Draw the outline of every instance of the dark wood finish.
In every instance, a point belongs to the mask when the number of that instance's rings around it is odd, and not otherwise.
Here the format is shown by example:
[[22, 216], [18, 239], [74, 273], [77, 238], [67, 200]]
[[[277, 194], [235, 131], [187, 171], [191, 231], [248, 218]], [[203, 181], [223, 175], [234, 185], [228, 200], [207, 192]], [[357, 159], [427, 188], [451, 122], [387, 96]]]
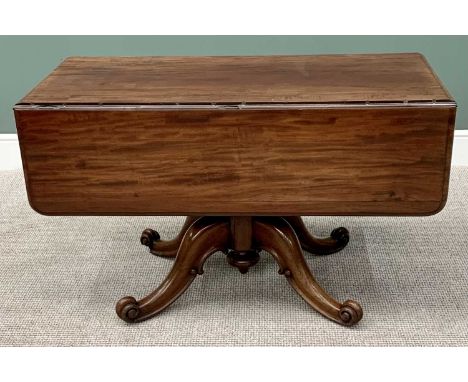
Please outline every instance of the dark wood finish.
[[312, 275], [302, 253], [299, 241], [294, 231], [284, 218], [276, 217], [266, 217], [255, 219], [253, 227], [255, 243], [256, 247], [271, 253], [280, 266], [279, 273], [287, 277], [288, 281], [303, 299], [316, 310], [328, 318], [343, 325], [352, 325], [358, 322], [362, 317], [363, 313], [361, 307], [357, 302], [350, 300], [345, 301], [343, 304], [339, 303], [321, 288]]
[[295, 216], [291, 217], [283, 217], [291, 226], [294, 230], [303, 249], [316, 255], [328, 255], [339, 251], [347, 245], [349, 241], [349, 233], [347, 229], [343, 227], [336, 228], [331, 233], [330, 237], [322, 238], [315, 237], [309, 232], [300, 216]]
[[169, 215], [323, 215], [426, 215], [438, 212], [444, 205], [447, 195], [455, 113], [455, 107], [426, 106], [422, 107], [373, 107], [288, 110], [129, 110], [123, 111], [15, 110], [29, 198], [32, 207], [41, 214], [56, 215]]
[[247, 273], [250, 268], [259, 262], [260, 256], [258, 250], [246, 250], [244, 251], [230, 250], [227, 255], [227, 260], [230, 265], [237, 268], [241, 274]]
[[259, 260], [259, 256], [258, 251], [252, 249], [252, 216], [230, 216], [231, 238], [230, 248], [232, 248], [228, 253], [227, 259], [229, 264], [235, 267], [243, 274], [247, 273], [250, 267], [254, 266]]
[[140, 240], [142, 244], [149, 247], [151, 253], [158, 256], [165, 257], [175, 257], [183, 237], [191, 225], [200, 217], [198, 216], [188, 216], [185, 221], [178, 235], [173, 239], [165, 241], [160, 240], [160, 236], [158, 232], [148, 228], [144, 230], [141, 236]]
[[231, 216], [231, 236], [232, 240], [231, 247], [232, 248], [237, 251], [246, 251], [252, 248], [252, 216]]
[[268, 103], [272, 102], [289, 103], [311, 103], [379, 101], [416, 101], [451, 100], [450, 96], [437, 79], [422, 55], [415, 53], [397, 54], [334, 55], [314, 56], [206, 57], [71, 57], [66, 60], [31, 92], [22, 99], [21, 103], [40, 104], [68, 104], [72, 103], [117, 104], [202, 103]]
[[438, 212], [444, 205], [447, 194], [456, 105], [420, 54], [230, 57], [76, 57], [67, 59], [14, 108], [30, 204], [38, 212], [51, 215], [224, 215], [228, 216], [253, 215], [426, 215]]
[[[303, 256], [300, 243], [293, 226], [289, 224], [287, 219], [293, 222], [303, 236], [305, 227], [298, 219], [277, 217], [201, 217], [188, 227], [184, 226], [182, 231], [185, 231], [172, 270], [160, 286], [149, 295], [138, 301], [134, 297], [126, 296], [117, 303], [116, 310], [119, 317], [128, 322], [137, 322], [152, 317], [167, 307], [183, 293], [197, 275], [203, 273], [203, 264], [208, 256], [217, 251], [226, 252], [228, 263], [236, 267], [243, 273], [258, 262], [260, 249], [272, 254], [279, 265], [279, 273], [287, 277], [288, 281], [305, 301], [321, 314], [340, 324], [348, 326], [356, 324], [362, 317], [363, 313], [359, 304], [351, 300], [340, 303], [324, 291], [313, 277]], [[315, 254], [331, 253], [331, 239], [314, 240]], [[341, 249], [347, 244], [335, 242], [334, 251]]]
[[229, 223], [227, 219], [212, 217], [204, 217], [199, 219], [189, 227], [184, 236], [180, 245], [176, 259], [170, 272], [161, 285], [152, 293], [138, 301], [134, 298], [129, 296], [125, 297], [118, 301], [116, 308], [116, 312], [120, 318], [128, 322], [135, 322], [144, 320], [149, 318], [161, 311], [175, 301], [188, 287], [196, 276], [203, 273], [203, 265], [207, 257], [217, 251], [227, 251], [227, 247], [230, 234]]
[[158, 233], [150, 229], [143, 231], [141, 241], [154, 254], [176, 258], [173, 268], [159, 288], [141, 300], [126, 296], [118, 302], [116, 309], [119, 317], [129, 322], [145, 320], [163, 310], [185, 291], [197, 274], [202, 274], [204, 260], [217, 250], [226, 253], [228, 262], [244, 273], [258, 261], [260, 249], [270, 252], [293, 287], [318, 312], [342, 325], [353, 325], [362, 318], [362, 308], [352, 300], [340, 303], [327, 294], [315, 281], [302, 255], [301, 248], [319, 255], [340, 251], [349, 241], [349, 233], [342, 227], [334, 230], [329, 238], [316, 238], [309, 233], [299, 215], [428, 215], [441, 211], [447, 198], [456, 104], [421, 55], [417, 54], [239, 57], [70, 57], [14, 107], [29, 201], [35, 211], [50, 215], [190, 215], [177, 238], [162, 242]]
[[[301, 216], [284, 216], [283, 218], [290, 224], [298, 239], [303, 250], [315, 255], [328, 255], [342, 250], [349, 243], [349, 233], [347, 229], [343, 227], [336, 228], [331, 233], [329, 237], [316, 237], [309, 232]], [[175, 257], [181, 241], [186, 232], [192, 223], [200, 217], [187, 217], [185, 222], [175, 239], [165, 241], [161, 241], [159, 233], [149, 228], [144, 230], [141, 237], [141, 241], [143, 245], [150, 247], [150, 253], [164, 257]], [[231, 243], [231, 248], [237, 248], [237, 251], [242, 252], [249, 251], [252, 247], [252, 217], [231, 217], [231, 236], [232, 240], [238, 240]]]

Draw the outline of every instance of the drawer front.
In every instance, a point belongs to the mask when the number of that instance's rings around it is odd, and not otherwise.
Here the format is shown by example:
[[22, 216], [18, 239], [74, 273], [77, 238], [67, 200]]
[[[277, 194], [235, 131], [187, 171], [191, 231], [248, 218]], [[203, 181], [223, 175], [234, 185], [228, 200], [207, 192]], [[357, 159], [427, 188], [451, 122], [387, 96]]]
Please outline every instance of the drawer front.
[[16, 109], [15, 113], [29, 200], [32, 207], [41, 214], [60, 215], [182, 215], [199, 214], [232, 215], [424, 215], [436, 213], [443, 207], [447, 194], [456, 107], [409, 107], [376, 107], [322, 108], [286, 110], [213, 110], [105, 109]]

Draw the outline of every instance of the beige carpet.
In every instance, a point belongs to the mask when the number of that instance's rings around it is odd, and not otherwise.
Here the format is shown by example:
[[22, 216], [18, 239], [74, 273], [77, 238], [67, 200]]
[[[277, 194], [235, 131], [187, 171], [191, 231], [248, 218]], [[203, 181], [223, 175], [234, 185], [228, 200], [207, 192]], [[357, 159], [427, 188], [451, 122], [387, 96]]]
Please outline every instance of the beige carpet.
[[187, 292], [168, 309], [151, 320], [135, 325], [123, 323], [114, 312], [114, 304], [121, 297], [129, 294], [140, 298], [156, 287], [170, 269], [171, 260], [154, 257], [139, 242], [140, 232], [147, 227], [157, 229], [165, 239], [174, 235], [184, 219], [169, 217], [45, 217], [34, 212], [27, 203], [21, 172], [1, 172], [0, 180], [0, 345], [73, 345], [324, 345], [468, 345], [468, 168], [455, 168], [452, 173], [449, 201], [442, 212], [432, 217], [412, 218], [356, 217], [306, 218], [315, 233], [323, 235], [339, 225], [345, 225], [351, 232], [351, 243], [340, 253], [321, 258], [307, 256], [318, 281], [339, 300], [353, 298], [361, 302], [365, 312], [363, 320], [354, 328], [345, 328], [328, 321], [311, 309], [290, 287], [285, 278], [277, 275], [277, 267], [270, 256], [264, 253], [259, 264], [244, 276], [226, 264], [223, 254], [216, 254], [207, 261], [204, 275], [197, 278]]

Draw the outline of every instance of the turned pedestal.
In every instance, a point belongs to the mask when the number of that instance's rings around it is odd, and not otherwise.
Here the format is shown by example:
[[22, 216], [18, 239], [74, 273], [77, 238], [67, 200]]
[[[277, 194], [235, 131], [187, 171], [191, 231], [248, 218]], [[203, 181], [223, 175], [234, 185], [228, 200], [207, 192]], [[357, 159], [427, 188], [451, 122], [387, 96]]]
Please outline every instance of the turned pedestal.
[[349, 326], [358, 323], [363, 314], [360, 304], [352, 300], [348, 300], [343, 303], [338, 302], [323, 289], [314, 278], [303, 255], [302, 249], [317, 255], [327, 255], [343, 249], [349, 241], [348, 231], [342, 227], [333, 230], [328, 238], [316, 238], [308, 232], [301, 217], [254, 217], [246, 216], [224, 217], [188, 217], [176, 238], [169, 241], [162, 241], [159, 234], [150, 228], [142, 232], [141, 243], [149, 247], [151, 253], [159, 256], [176, 258], [172, 269], [166, 278], [157, 289], [140, 300], [127, 296], [118, 301], [116, 308], [118, 316], [128, 322], [137, 322], [150, 318], [165, 309], [185, 291], [197, 275], [203, 274], [203, 264], [211, 254], [221, 251], [227, 255], [227, 262], [244, 274], [259, 261], [259, 252], [263, 250], [271, 254], [279, 265], [279, 274], [285, 276], [291, 285], [310, 306], [326, 317], [340, 324]]

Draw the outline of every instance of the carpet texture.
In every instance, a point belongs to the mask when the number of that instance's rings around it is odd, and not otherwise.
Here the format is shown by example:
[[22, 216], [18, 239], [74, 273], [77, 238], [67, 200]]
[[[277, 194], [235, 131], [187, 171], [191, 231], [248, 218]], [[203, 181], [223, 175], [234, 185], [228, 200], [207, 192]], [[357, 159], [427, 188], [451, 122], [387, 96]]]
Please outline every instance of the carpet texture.
[[139, 324], [126, 324], [115, 315], [114, 305], [119, 298], [129, 294], [140, 298], [155, 288], [163, 279], [171, 267], [172, 260], [152, 256], [139, 242], [140, 232], [148, 227], [158, 230], [163, 238], [174, 237], [183, 221], [183, 217], [48, 217], [37, 214], [28, 206], [22, 172], [0, 172], [0, 346], [165, 345], [277, 345], [281, 346], [334, 345], [413, 345], [441, 346], [468, 345], [468, 168], [455, 168], [452, 173], [448, 203], [442, 213], [429, 217], [312, 217], [304, 219], [315, 234], [326, 235], [335, 227], [343, 225], [349, 229], [352, 240], [342, 252], [324, 257], [307, 256], [309, 264], [321, 285], [340, 301], [351, 298], [361, 302], [365, 316], [357, 326], [349, 328], [342, 327], [324, 318], [309, 307], [277, 272], [277, 266], [270, 255], [262, 252], [261, 261], [244, 276], [230, 266], [219, 252], [206, 261], [204, 275], [196, 278], [187, 292], [165, 311], [152, 319]]

